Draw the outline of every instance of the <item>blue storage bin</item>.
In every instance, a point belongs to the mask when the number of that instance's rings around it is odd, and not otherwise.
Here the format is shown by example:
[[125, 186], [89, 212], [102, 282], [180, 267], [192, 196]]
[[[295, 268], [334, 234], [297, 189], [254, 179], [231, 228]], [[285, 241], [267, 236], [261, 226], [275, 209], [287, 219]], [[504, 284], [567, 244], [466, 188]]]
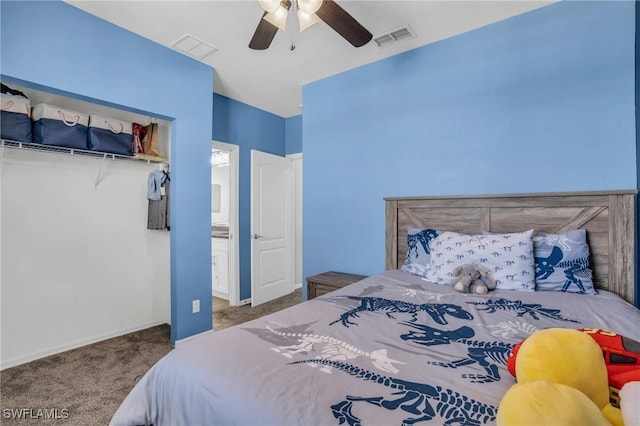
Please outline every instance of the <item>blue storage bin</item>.
[[0, 93], [0, 138], [10, 140], [24, 142], [32, 142], [31, 104], [27, 97], [5, 93]]
[[131, 122], [94, 115], [91, 115], [89, 120], [88, 137], [88, 145], [91, 150], [128, 156], [132, 156], [132, 144], [133, 138]]
[[39, 104], [33, 107], [32, 115], [33, 123], [33, 142], [41, 144], [60, 146], [77, 149], [87, 150], [87, 129], [90, 115], [83, 113], [69, 110], [58, 107], [45, 104]]

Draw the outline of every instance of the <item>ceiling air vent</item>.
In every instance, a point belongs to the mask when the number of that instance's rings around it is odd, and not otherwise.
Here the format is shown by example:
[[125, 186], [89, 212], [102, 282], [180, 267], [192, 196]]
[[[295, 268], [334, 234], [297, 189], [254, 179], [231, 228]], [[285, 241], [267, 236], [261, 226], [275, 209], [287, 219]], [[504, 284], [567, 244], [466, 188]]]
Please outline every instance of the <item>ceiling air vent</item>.
[[385, 47], [395, 43], [399, 41], [416, 37], [416, 36], [411, 27], [407, 25], [376, 37], [375, 36], [374, 40], [379, 47]]
[[395, 41], [391, 36], [390, 34], [384, 34], [384, 35], [377, 37], [374, 38], [375, 43], [380, 47], [386, 46], [386, 45], [394, 43]]
[[171, 44], [171, 47], [179, 51], [197, 59], [202, 60], [220, 49], [214, 46], [188, 34], [186, 34]]

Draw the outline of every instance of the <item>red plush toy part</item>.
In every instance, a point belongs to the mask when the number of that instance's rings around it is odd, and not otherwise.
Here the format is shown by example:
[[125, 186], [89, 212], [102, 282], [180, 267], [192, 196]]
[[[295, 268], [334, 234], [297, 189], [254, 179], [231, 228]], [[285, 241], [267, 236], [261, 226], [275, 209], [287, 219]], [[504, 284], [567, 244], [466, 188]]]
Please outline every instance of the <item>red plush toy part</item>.
[[[589, 335], [599, 344], [602, 349], [607, 369], [612, 405], [619, 407], [619, 400], [618, 393], [624, 384], [633, 381], [640, 381], [640, 343], [634, 340], [606, 330], [598, 329], [578, 329], [582, 332]], [[519, 342], [512, 350], [507, 361], [508, 370], [515, 378], [516, 374], [516, 367], [517, 354], [523, 342]]]

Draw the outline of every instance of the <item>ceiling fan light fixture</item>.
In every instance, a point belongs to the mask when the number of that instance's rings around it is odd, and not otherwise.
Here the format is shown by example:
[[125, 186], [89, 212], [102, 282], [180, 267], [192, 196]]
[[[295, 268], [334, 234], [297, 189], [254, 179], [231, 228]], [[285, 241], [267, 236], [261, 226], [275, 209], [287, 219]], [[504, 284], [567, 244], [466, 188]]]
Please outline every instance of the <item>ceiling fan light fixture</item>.
[[313, 14], [305, 13], [299, 8], [297, 12], [298, 16], [298, 21], [300, 33], [304, 31], [310, 27], [322, 21], [315, 13]]
[[284, 8], [278, 8], [275, 12], [266, 14], [263, 19], [275, 26], [282, 31], [286, 31], [286, 23], [287, 13], [286, 9], [283, 13]]
[[316, 13], [322, 5], [324, 0], [297, 0], [298, 11], [299, 10], [307, 14], [312, 15]]
[[286, 27], [288, 13], [291, 3], [289, 0], [283, 0], [278, 7], [274, 12], [270, 12], [265, 15], [263, 19], [280, 29], [280, 30], [285, 31]]
[[276, 11], [280, 5], [280, 0], [258, 0], [263, 9], [269, 13], [272, 13]]

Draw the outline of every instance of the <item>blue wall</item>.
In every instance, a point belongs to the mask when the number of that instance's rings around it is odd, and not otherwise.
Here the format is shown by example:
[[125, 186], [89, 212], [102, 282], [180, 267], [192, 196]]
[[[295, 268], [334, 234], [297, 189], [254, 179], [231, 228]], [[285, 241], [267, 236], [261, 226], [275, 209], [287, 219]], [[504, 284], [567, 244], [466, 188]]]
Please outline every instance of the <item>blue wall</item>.
[[[211, 98], [213, 77], [212, 68], [106, 22], [60, 1], [1, 1], [1, 71], [3, 81], [61, 94], [74, 95], [84, 99], [133, 110], [173, 120], [171, 156], [172, 163], [171, 218], [171, 342], [211, 329], [210, 163], [212, 108]], [[191, 302], [200, 298], [202, 308], [199, 314], [191, 314]], [[144, 64], [144, 72], [137, 72], [132, 64]]]
[[285, 120], [286, 153], [287, 155], [297, 153], [303, 153], [302, 134], [302, 115], [298, 115], [290, 117]]
[[239, 231], [240, 235], [239, 246], [240, 300], [251, 298], [251, 242], [250, 238], [251, 228], [250, 215], [251, 211], [250, 200], [251, 150], [253, 149], [281, 156], [285, 156], [285, 119], [278, 116], [248, 105], [217, 94], [213, 94], [213, 125], [212, 129], [213, 140], [238, 145], [240, 157], [239, 176]]
[[384, 271], [384, 196], [476, 194], [623, 189], [635, 189], [637, 184], [634, 82], [635, 3], [631, 2], [561, 2], [304, 86], [304, 276], [331, 270], [368, 274]]

